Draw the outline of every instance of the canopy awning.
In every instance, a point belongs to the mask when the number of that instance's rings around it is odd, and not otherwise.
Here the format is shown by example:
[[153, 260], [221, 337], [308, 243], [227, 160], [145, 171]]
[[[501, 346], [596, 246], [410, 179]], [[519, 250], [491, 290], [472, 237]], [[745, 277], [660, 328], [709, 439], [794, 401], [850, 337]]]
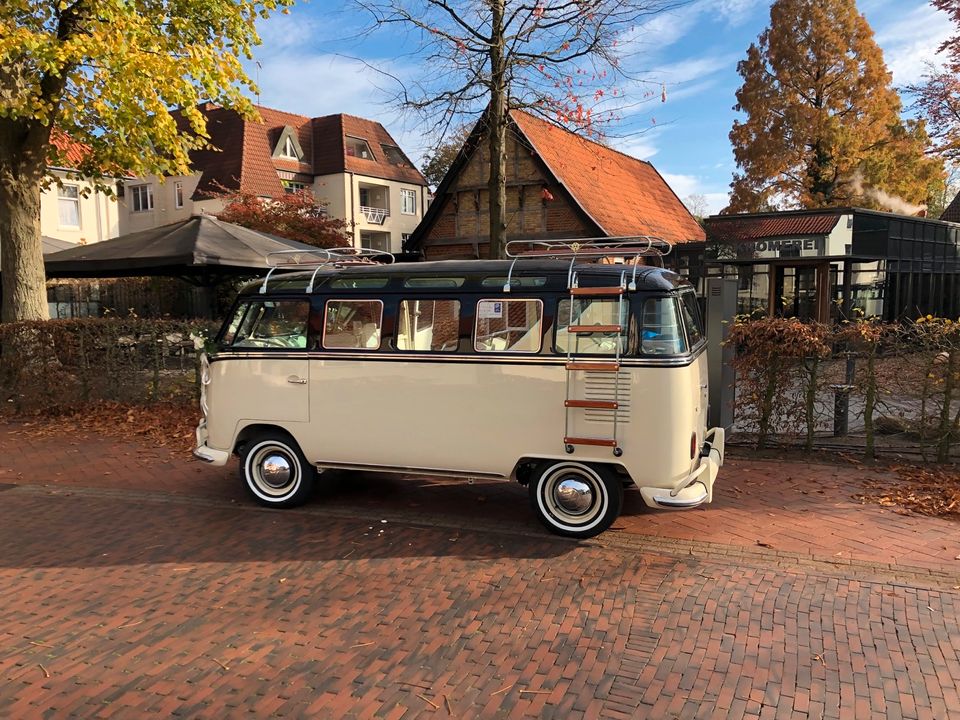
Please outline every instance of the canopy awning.
[[205, 215], [196, 215], [184, 221], [124, 235], [114, 239], [71, 248], [45, 256], [46, 277], [116, 277], [149, 275], [190, 276], [212, 274], [241, 273], [245, 270], [267, 270], [266, 255], [275, 251], [312, 248], [303, 243], [252, 230]]

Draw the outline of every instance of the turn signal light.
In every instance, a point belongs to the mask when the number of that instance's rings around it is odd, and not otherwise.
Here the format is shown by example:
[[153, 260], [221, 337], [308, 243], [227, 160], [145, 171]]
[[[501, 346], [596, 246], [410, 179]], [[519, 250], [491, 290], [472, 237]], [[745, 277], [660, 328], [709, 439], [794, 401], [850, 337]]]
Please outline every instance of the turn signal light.
[[696, 456], [697, 448], [697, 435], [695, 431], [691, 436], [690, 449], [690, 459], [692, 460]]

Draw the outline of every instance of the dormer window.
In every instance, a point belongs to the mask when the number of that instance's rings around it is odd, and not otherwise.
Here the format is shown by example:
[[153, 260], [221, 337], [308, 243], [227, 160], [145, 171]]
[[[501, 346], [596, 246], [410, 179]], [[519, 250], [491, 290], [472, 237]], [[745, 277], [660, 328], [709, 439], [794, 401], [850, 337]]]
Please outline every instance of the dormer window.
[[393, 165], [400, 166], [412, 167], [412, 165], [398, 146], [381, 143], [381, 148], [388, 162]]
[[357, 157], [363, 159], [374, 159], [369, 146], [365, 140], [348, 136], [345, 139], [346, 156]]
[[303, 153], [294, 130], [289, 126], [285, 126], [279, 138], [273, 153], [274, 159], [282, 159], [298, 161], [303, 157]]

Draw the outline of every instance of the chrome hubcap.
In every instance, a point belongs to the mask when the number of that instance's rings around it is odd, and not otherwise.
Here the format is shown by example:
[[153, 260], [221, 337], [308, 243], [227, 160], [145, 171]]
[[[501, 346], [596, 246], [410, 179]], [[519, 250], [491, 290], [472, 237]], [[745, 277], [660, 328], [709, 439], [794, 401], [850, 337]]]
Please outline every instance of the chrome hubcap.
[[588, 511], [593, 503], [593, 491], [590, 485], [578, 479], [567, 478], [556, 484], [554, 492], [554, 498], [557, 505], [565, 511], [573, 515], [579, 515]]
[[272, 488], [281, 488], [288, 484], [292, 476], [292, 470], [290, 461], [282, 455], [276, 454], [269, 454], [260, 462], [260, 475], [263, 481]]

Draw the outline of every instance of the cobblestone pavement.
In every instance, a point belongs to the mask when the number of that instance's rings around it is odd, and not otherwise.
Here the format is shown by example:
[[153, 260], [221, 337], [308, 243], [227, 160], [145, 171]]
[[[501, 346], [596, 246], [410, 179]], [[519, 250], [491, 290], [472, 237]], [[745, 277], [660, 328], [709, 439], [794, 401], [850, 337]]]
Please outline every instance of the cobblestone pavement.
[[[849, 501], [861, 471], [822, 466], [786, 470], [783, 465], [739, 460], [726, 467], [714, 506], [694, 513], [650, 513], [631, 501], [619, 528], [585, 544], [547, 536], [529, 517], [523, 492], [502, 482], [467, 486], [426, 479], [352, 478], [339, 492], [295, 511], [271, 512], [250, 504], [231, 474], [137, 445], [89, 438], [27, 437], [0, 425], [0, 718], [139, 717], [151, 713], [182, 717], [733, 718], [960, 718], [960, 583], [956, 523], [896, 515]], [[791, 545], [783, 527], [813, 528], [807, 546]], [[754, 529], [738, 514], [755, 515]]]

